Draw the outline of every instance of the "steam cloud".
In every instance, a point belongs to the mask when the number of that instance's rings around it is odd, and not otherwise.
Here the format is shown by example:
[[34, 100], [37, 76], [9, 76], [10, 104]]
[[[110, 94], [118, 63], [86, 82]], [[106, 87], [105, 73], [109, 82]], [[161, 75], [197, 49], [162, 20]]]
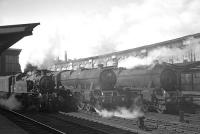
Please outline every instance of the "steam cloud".
[[143, 110], [144, 107], [142, 98], [139, 96], [137, 97], [135, 97], [131, 104], [130, 104], [128, 108], [126, 107], [120, 106], [122, 107], [117, 107], [117, 109], [112, 110], [108, 110], [104, 108], [95, 108], [95, 110], [100, 116], [104, 117], [109, 118], [114, 116], [122, 118], [131, 119], [137, 118], [143, 116], [144, 116], [144, 110], [143, 112], [144, 108]]
[[144, 115], [143, 111], [142, 113], [141, 111], [138, 107], [138, 109], [133, 109], [131, 110], [124, 107], [122, 107], [118, 108], [118, 109], [114, 111], [110, 111], [105, 109], [100, 110], [96, 109], [94, 110], [101, 116], [107, 118], [113, 117], [114, 116], [128, 119], [132, 119], [140, 117]]
[[7, 99], [0, 99], [0, 105], [4, 107], [9, 109], [10, 110], [16, 110], [20, 109], [21, 105], [21, 103], [15, 98], [15, 94], [13, 94]]
[[[94, 2], [90, 0], [74, 2], [72, 1], [66, 1], [62, 0], [55, 4], [55, 1], [49, 0], [48, 3], [48, 7], [45, 6], [47, 2], [35, 1], [31, 0], [27, 1], [17, 1], [5, 0], [0, 6], [2, 22], [1, 25], [13, 24], [13, 23], [41, 22], [41, 25], [35, 28], [34, 31], [33, 36], [27, 37], [18, 42], [14, 47], [23, 49], [20, 56], [20, 63], [23, 69], [28, 61], [34, 65], [40, 65], [44, 60], [52, 45], [48, 39], [54, 36], [60, 41], [61, 46], [60, 48], [52, 49], [51, 53], [55, 56], [64, 57], [64, 51], [66, 50], [70, 59], [87, 57], [110, 52], [124, 50], [162, 41], [179, 37], [190, 34], [193, 34], [199, 32], [200, 26], [199, 14], [200, 0], [184, 0], [162, 1], [158, 0], [134, 1], [123, 1], [121, 0], [116, 2], [103, 0], [100, 2]], [[101, 49], [101, 45], [103, 45], [106, 44], [110, 46], [110, 48], [105, 50]], [[59, 32], [59, 37], [53, 34]], [[100, 3], [105, 7], [101, 9]], [[105, 43], [104, 39], [108, 39], [109, 41]], [[12, 10], [7, 10], [8, 6]], [[76, 6], [75, 10], [70, 10]], [[77, 6], [78, 3], [82, 6]], [[54, 42], [56, 46], [58, 45]]]
[[155, 63], [159, 62], [160, 63], [166, 62], [170, 62], [169, 59], [170, 59], [177, 63], [183, 62], [183, 60], [192, 61], [196, 60], [200, 60], [200, 57], [198, 57], [198, 53], [200, 52], [200, 39], [192, 39], [186, 47], [181, 49], [182, 48], [173, 48], [161, 47], [152, 51], [146, 56], [142, 58], [138, 57], [131, 56], [123, 60], [119, 61], [118, 65], [119, 67], [132, 68], [143, 65], [146, 65], [152, 67]]

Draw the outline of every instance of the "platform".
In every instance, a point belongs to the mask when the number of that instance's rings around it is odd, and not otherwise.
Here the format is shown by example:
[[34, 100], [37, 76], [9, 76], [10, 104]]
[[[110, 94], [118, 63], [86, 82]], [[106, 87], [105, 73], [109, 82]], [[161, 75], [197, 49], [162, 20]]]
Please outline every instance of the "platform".
[[0, 134], [28, 134], [26, 131], [19, 127], [11, 121], [2, 115], [0, 113]]

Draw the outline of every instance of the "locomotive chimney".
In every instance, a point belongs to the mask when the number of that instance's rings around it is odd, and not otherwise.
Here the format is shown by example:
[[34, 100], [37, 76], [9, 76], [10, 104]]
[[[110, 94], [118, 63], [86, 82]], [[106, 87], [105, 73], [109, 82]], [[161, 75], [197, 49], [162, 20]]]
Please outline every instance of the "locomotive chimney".
[[42, 76], [46, 75], [46, 70], [41, 70], [41, 74]]
[[59, 61], [59, 55], [56, 60], [57, 60], [58, 63]]

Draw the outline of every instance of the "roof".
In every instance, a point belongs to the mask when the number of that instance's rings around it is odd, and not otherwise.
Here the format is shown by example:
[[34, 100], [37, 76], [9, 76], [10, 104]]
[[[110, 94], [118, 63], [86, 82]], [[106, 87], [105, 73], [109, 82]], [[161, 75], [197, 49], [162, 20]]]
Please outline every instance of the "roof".
[[7, 49], [0, 54], [2, 55], [13, 55], [18, 56], [20, 54], [22, 49], [9, 48]]
[[28, 24], [24, 24], [12, 25], [0, 26], [0, 54], [7, 49], [20, 40], [26, 36], [32, 35], [33, 28], [34, 28], [41, 23], [30, 23]]

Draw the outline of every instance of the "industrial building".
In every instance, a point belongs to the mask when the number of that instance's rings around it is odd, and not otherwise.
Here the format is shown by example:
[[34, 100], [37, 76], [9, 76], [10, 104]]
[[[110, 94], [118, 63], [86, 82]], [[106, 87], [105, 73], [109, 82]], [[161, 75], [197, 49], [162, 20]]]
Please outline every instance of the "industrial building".
[[182, 37], [166, 41], [153, 44], [140, 47], [111, 53], [102, 55], [85, 58], [78, 59], [74, 60], [68, 60], [67, 58], [67, 54], [65, 54], [65, 61], [57, 61], [54, 65], [49, 68], [52, 70], [59, 70], [72, 69], [76, 70], [76, 69], [81, 67], [88, 68], [96, 68], [99, 64], [103, 64], [104, 68], [106, 66], [118, 66], [118, 63], [130, 57], [144, 58], [150, 56], [153, 52], [156, 53], [156, 50], [161, 51], [165, 51], [165, 53], [172, 53], [177, 50], [177, 54], [170, 55], [166, 56], [161, 53], [160, 56], [162, 57], [162, 61], [173, 64], [176, 63], [191, 62], [200, 60], [199, 47], [198, 46], [200, 43], [200, 33], [196, 33], [198, 34], [189, 35]]

